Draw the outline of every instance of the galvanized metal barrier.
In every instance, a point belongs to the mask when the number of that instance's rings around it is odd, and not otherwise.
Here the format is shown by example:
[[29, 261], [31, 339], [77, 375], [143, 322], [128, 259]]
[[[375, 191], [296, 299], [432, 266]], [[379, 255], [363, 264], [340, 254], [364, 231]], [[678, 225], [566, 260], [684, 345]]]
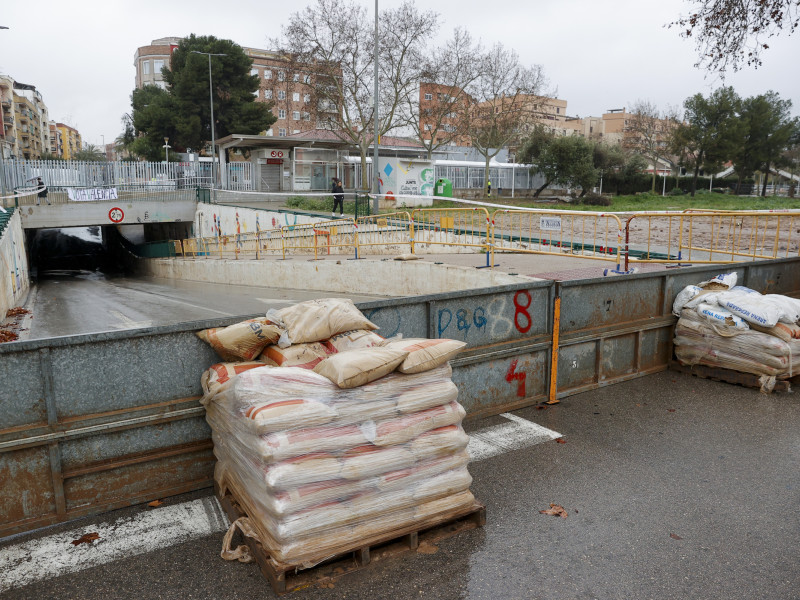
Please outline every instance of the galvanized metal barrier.
[[409, 212], [402, 211], [388, 214], [359, 217], [356, 222], [358, 229], [357, 241], [358, 245], [358, 255], [362, 256], [377, 248], [397, 248], [398, 252], [412, 251], [413, 225]]
[[478, 249], [493, 253], [491, 219], [487, 210], [483, 206], [463, 209], [415, 209], [411, 214], [413, 231], [412, 240], [412, 252], [417, 252], [420, 245], [431, 247], [436, 246], [446, 246]]
[[353, 252], [357, 245], [357, 228], [355, 222], [351, 219], [340, 219], [306, 224], [281, 227], [283, 242], [283, 257], [285, 258], [287, 250], [293, 250], [300, 253], [313, 253], [314, 257], [318, 258], [320, 254], [339, 254]]
[[727, 211], [688, 209], [682, 213], [649, 212], [632, 214], [627, 220], [625, 225], [626, 271], [631, 261], [663, 263], [720, 264], [791, 257], [800, 255], [800, 233], [797, 228], [800, 223], [800, 211]]
[[621, 267], [623, 226], [618, 216], [613, 214], [572, 211], [526, 211], [501, 209], [494, 212], [492, 216], [493, 226], [493, 240], [495, 251], [559, 255], [574, 255], [583, 258], [611, 261]]
[[[57, 522], [210, 486], [214, 459], [199, 397], [201, 372], [220, 359], [194, 333], [201, 328], [231, 324], [245, 316], [134, 330], [0, 344], [0, 531], [0, 537]], [[467, 341], [467, 350], [452, 362], [461, 400], [471, 418], [494, 414], [650, 374], [668, 367], [674, 318], [669, 311], [679, 289], [718, 274], [721, 268], [707, 266], [621, 277], [561, 282], [535, 281], [492, 288], [361, 303], [358, 307], [389, 336], [401, 333], [408, 337], [444, 337]], [[800, 258], [738, 264], [724, 270], [737, 272], [742, 284], [766, 293], [800, 293]]]

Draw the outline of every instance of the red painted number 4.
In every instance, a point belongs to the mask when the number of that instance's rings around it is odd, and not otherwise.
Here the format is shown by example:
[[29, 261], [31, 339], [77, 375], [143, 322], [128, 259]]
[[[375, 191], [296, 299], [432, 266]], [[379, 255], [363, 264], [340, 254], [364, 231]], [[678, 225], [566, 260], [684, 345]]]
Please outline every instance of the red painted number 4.
[[513, 360], [505, 376], [506, 381], [510, 383], [514, 381], [518, 381], [517, 390], [517, 396], [524, 398], [526, 395], [526, 372], [517, 372], [516, 369], [518, 365], [518, 360]]

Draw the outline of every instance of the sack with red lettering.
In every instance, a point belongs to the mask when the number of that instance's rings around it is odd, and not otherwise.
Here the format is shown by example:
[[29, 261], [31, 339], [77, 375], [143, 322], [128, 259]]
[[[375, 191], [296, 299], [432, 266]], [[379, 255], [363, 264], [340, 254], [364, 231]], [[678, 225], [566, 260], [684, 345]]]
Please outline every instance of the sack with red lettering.
[[261, 362], [228, 362], [226, 363], [216, 363], [206, 370], [201, 377], [201, 385], [204, 392], [204, 397], [200, 402], [206, 404], [211, 397], [227, 388], [234, 377], [239, 374], [251, 369], [266, 366]]
[[212, 328], [203, 330], [197, 333], [198, 337], [209, 344], [223, 360], [233, 362], [241, 360], [250, 361], [256, 358], [267, 345], [277, 342], [283, 331], [280, 327], [265, 317], [245, 321], [223, 328]]
[[311, 370], [320, 362], [326, 358], [331, 353], [323, 343], [319, 342], [294, 344], [285, 348], [282, 348], [275, 344], [267, 346], [260, 355], [259, 359], [268, 364], [281, 367], [297, 367]]
[[374, 435], [367, 423], [363, 424], [362, 428], [370, 441], [379, 446], [388, 446], [405, 443], [428, 431], [449, 425], [460, 424], [466, 414], [462, 406], [456, 401], [449, 404], [391, 419], [375, 422], [374, 427]]
[[339, 333], [354, 330], [374, 330], [379, 328], [367, 319], [355, 306], [351, 299], [344, 298], [327, 298], [310, 300], [279, 310], [277, 314], [287, 329], [289, 338], [292, 344], [317, 341], [327, 340]]
[[338, 333], [323, 343], [329, 354], [350, 350], [360, 349], [384, 345], [387, 340], [378, 334], [368, 330], [355, 330]]
[[378, 379], [392, 372], [408, 356], [407, 352], [384, 347], [375, 347], [356, 350], [350, 350], [331, 355], [313, 368], [315, 372], [328, 378], [339, 387], [345, 389], [357, 387]]

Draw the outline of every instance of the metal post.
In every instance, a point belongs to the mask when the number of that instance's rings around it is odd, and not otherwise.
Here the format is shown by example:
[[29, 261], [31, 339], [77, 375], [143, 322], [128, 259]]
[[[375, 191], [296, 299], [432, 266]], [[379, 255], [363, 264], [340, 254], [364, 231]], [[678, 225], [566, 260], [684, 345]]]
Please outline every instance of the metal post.
[[192, 53], [207, 55], [208, 57], [209, 75], [209, 83], [210, 105], [212, 147], [211, 186], [212, 201], [216, 203], [215, 186], [215, 133], [214, 114], [213, 91], [213, 86], [211, 64], [211, 56], [227, 56], [223, 53], [210, 53], [197, 51], [193, 50]]
[[379, 52], [379, 31], [378, 8], [378, 0], [375, 0], [375, 21], [374, 44], [374, 125], [373, 148], [373, 159], [372, 163], [373, 173], [373, 193], [375, 194], [373, 202], [373, 212], [375, 215], [379, 214], [379, 189], [378, 152], [379, 136], [378, 116], [379, 72], [378, 66]]

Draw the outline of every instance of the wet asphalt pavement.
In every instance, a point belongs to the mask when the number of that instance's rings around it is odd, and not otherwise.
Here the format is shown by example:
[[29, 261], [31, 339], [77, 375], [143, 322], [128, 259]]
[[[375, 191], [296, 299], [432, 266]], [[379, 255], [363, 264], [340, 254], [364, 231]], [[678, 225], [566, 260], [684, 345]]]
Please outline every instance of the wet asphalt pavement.
[[[331, 588], [308, 588], [286, 597], [299, 599], [559, 599], [800, 599], [800, 402], [796, 393], [761, 394], [757, 391], [668, 372], [569, 397], [547, 409], [527, 408], [515, 413], [564, 435], [566, 443], [549, 442], [472, 463], [473, 493], [487, 505], [487, 526], [440, 542], [437, 548], [381, 562], [336, 580]], [[118, 598], [123, 599], [274, 598], [255, 564], [227, 563], [220, 558], [221, 533], [41, 582], [0, 595], [4, 599]], [[567, 519], [539, 514], [552, 502], [564, 506]], [[108, 521], [147, 508], [135, 507], [104, 516]], [[1, 543], [0, 547], [37, 535], [52, 535], [59, 527]], [[499, 417], [468, 424], [468, 430], [487, 427]], [[167, 500], [168, 505], [210, 493], [201, 492]], [[75, 528], [76, 522], [60, 525], [61, 529]]]

